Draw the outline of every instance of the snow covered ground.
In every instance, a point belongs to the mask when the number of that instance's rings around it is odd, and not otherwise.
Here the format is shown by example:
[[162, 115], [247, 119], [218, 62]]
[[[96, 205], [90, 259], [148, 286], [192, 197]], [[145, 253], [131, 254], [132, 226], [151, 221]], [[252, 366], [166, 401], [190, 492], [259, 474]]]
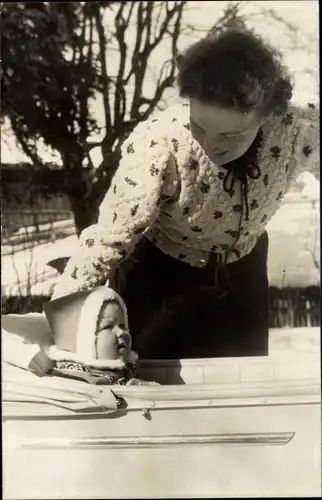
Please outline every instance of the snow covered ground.
[[315, 207], [309, 202], [300, 198], [299, 194], [295, 193], [289, 193], [286, 198], [280, 210], [270, 221], [267, 228], [270, 237], [268, 265], [270, 282], [272, 286], [282, 288], [286, 286], [293, 287], [303, 287], [315, 285], [320, 285], [320, 203], [318, 202]]
[[[268, 264], [269, 268], [269, 277], [271, 285], [276, 287], [297, 286], [303, 287], [320, 284], [320, 239], [319, 234], [320, 230], [319, 203], [313, 208], [312, 203], [301, 199], [298, 193], [290, 193], [285, 200], [280, 210], [270, 222], [268, 226], [268, 230], [270, 237], [270, 243]], [[2, 255], [2, 291], [3, 295], [25, 294], [29, 282], [32, 294], [50, 294], [59, 274], [46, 264], [51, 260], [60, 257], [65, 257], [72, 254], [77, 242], [76, 236], [72, 235], [52, 243], [46, 243], [30, 249], [18, 252], [13, 255]]]
[[2, 295], [25, 295], [29, 284], [31, 289], [31, 294], [50, 294], [59, 274], [59, 273], [46, 264], [55, 258], [68, 256], [72, 254], [77, 242], [76, 234], [56, 241], [55, 243], [49, 242], [30, 249], [20, 251], [12, 255], [6, 255], [2, 256]]

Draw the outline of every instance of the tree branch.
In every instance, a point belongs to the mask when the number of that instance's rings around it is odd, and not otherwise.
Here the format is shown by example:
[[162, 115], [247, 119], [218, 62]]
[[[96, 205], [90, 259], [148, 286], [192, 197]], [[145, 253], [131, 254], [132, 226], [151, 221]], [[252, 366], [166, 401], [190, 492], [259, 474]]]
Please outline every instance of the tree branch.
[[146, 36], [145, 45], [150, 44], [152, 28], [152, 24], [153, 23], [149, 22], [152, 18], [153, 10], [153, 2], [147, 2], [146, 9], [145, 7], [146, 17]]
[[[317, 242], [319, 230], [318, 228], [319, 226], [318, 216], [316, 215], [316, 217], [313, 216], [313, 225], [315, 225], [316, 229], [314, 235], [315, 236], [314, 240], [313, 249], [309, 248], [308, 243], [309, 238], [310, 226], [305, 240], [305, 250], [307, 250], [311, 256], [313, 263], [314, 267], [320, 272], [320, 264], [317, 259], [316, 256]], [[312, 202], [312, 206], [313, 214], [314, 215], [317, 214], [317, 210], [314, 202]]]
[[311, 255], [314, 266], [319, 272], [320, 270], [320, 265], [316, 258], [315, 254], [313, 250], [307, 247], [307, 245], [306, 244], [305, 248], [309, 253]]
[[158, 30], [159, 30], [161, 25], [160, 21], [163, 10], [162, 8], [163, 6], [163, 2], [155, 2], [154, 11], [155, 13], [158, 7], [159, 9], [157, 14], [155, 14], [154, 33], [154, 38], [156, 38]]
[[125, 41], [125, 33], [130, 21], [131, 16], [134, 8], [134, 1], [130, 6], [128, 15], [126, 21], [122, 15], [126, 5], [126, 3], [121, 4], [117, 15], [115, 19], [115, 23], [116, 31], [115, 35], [119, 46], [119, 56], [120, 58], [118, 72], [115, 85], [114, 104], [114, 124], [116, 135], [120, 125], [124, 118], [126, 107], [126, 94], [124, 88], [124, 77], [127, 54], [127, 45]]
[[[83, 144], [86, 140], [87, 133], [88, 113], [88, 95], [83, 90], [83, 86], [82, 82], [79, 82], [78, 96], [79, 102], [78, 101], [79, 109], [79, 120], [78, 118], [79, 132], [78, 134], [81, 139]], [[79, 53], [79, 58], [78, 63], [83, 66], [85, 60], [84, 47], [86, 40], [86, 34], [87, 16], [86, 9], [84, 9], [83, 14], [83, 19], [82, 34], [80, 38]], [[90, 17], [90, 40], [92, 36], [92, 20]], [[91, 51], [91, 47], [89, 44], [88, 52], [90, 55]]]
[[[143, 115], [140, 115], [140, 107], [142, 103], [141, 96], [148, 60], [153, 50], [162, 40], [166, 33], [175, 38], [172, 47], [176, 45], [180, 30], [178, 28], [180, 25], [182, 13], [187, 2], [174, 2], [172, 10], [168, 7], [170, 2], [164, 2], [165, 10], [165, 18], [161, 25], [159, 32], [154, 38], [152, 42], [150, 41], [151, 35], [151, 27], [153, 23], [153, 16], [155, 11], [150, 5], [145, 8], [141, 1], [138, 10], [137, 35], [137, 41], [140, 40], [140, 44], [137, 43], [137, 46], [141, 46], [141, 41], [146, 33], [144, 47], [136, 54], [134, 60], [136, 64], [132, 63], [132, 74], [134, 74], [135, 84], [130, 113], [132, 118], [143, 119], [151, 113], [151, 108], [157, 104], [165, 89], [172, 85], [175, 71], [175, 63], [173, 60], [173, 65], [170, 70], [169, 74], [164, 81], [158, 81], [160, 88], [156, 90], [156, 95], [152, 98], [150, 107], [145, 111]], [[169, 28], [171, 22], [176, 15], [176, 20], [172, 32]], [[145, 12], [145, 18], [142, 16]]]
[[11, 127], [15, 135], [16, 139], [21, 147], [24, 153], [32, 162], [35, 168], [43, 167], [43, 163], [40, 157], [37, 153], [36, 151], [36, 147], [33, 147], [28, 144], [28, 142], [23, 135], [20, 128], [15, 122], [14, 120], [10, 119], [10, 121]]
[[132, 63], [132, 69], [134, 76], [134, 89], [131, 106], [130, 115], [131, 117], [139, 119], [139, 103], [146, 71], [149, 54], [147, 50], [147, 44], [145, 39], [145, 45], [141, 48], [142, 41], [144, 37], [144, 31], [147, 25], [153, 20], [148, 18], [149, 12], [146, 10], [146, 18], [143, 17], [144, 9], [143, 2], [139, 2], [138, 11], [137, 34], [137, 44], [138, 48], [137, 52], [133, 54]]
[[90, 152], [93, 149], [97, 147], [103, 146], [102, 145], [102, 141], [99, 141], [91, 143], [86, 143], [84, 146], [86, 150], [86, 151]]
[[102, 23], [102, 19], [101, 15], [99, 1], [95, 4], [95, 14], [96, 26], [98, 34], [99, 42], [99, 56], [101, 68], [102, 83], [103, 89], [102, 89], [104, 108], [104, 113], [106, 130], [111, 130], [112, 127], [111, 112], [109, 96], [109, 80], [106, 61], [106, 40], [104, 28]]
[[[155, 36], [154, 41], [149, 44], [148, 47], [149, 54], [153, 51], [156, 46], [160, 43], [167, 31], [170, 23], [175, 14], [179, 11], [182, 6], [182, 3], [187, 3], [185, 2], [173, 2], [165, 1], [167, 2], [163, 2], [165, 7], [166, 12], [166, 16], [160, 28], [159, 33]], [[169, 4], [174, 4], [174, 7], [171, 9], [169, 8]]]
[[[180, 2], [176, 2], [176, 17], [173, 28], [171, 34], [171, 58], [165, 62], [161, 68], [160, 72], [159, 77], [156, 84], [156, 89], [153, 98], [148, 100], [146, 98], [144, 102], [149, 103], [148, 109], [144, 112], [142, 116], [142, 120], [146, 119], [153, 111], [161, 99], [163, 94], [165, 90], [173, 85], [176, 67], [175, 60], [176, 60], [178, 39], [180, 35], [180, 29], [183, 11], [186, 5], [185, 1]], [[168, 66], [170, 68], [167, 76], [163, 78], [164, 72]]]
[[308, 45], [303, 39], [303, 32], [301, 32], [300, 28], [294, 24], [278, 14], [273, 8], [269, 9], [264, 6], [257, 5], [259, 12], [256, 16], [265, 16], [266, 19], [270, 17], [270, 18], [286, 27], [293, 43], [297, 49], [305, 49]]
[[[138, 53], [139, 55], [142, 40], [143, 30], [143, 17], [142, 2], [138, 2], [136, 3], [137, 7], [137, 23], [136, 38], [133, 50], [131, 61], [131, 67], [127, 76], [124, 83], [127, 84], [134, 73], [134, 71], [137, 65]], [[135, 3], [134, 1], [133, 4]]]

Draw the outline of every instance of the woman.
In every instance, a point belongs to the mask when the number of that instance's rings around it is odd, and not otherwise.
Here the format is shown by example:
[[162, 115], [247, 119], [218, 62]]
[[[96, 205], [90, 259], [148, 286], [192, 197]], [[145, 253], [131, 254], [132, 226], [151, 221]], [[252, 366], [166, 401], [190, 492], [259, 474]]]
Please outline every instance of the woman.
[[[267, 266], [268, 238], [265, 227], [280, 206], [284, 196], [300, 173], [319, 166], [318, 139], [318, 111], [312, 103], [302, 110], [291, 105], [292, 87], [290, 80], [276, 53], [259, 38], [250, 33], [228, 31], [222, 35], [208, 37], [191, 46], [178, 60], [180, 96], [187, 100], [138, 125], [123, 146], [123, 156], [111, 186], [101, 205], [97, 224], [86, 229], [80, 237], [78, 252], [70, 260], [54, 292], [54, 297], [79, 290], [93, 288], [118, 275], [118, 290], [127, 305], [133, 344], [141, 356], [164, 357], [194, 355], [223, 356], [266, 355], [268, 351], [268, 289]], [[176, 315], [169, 332], [179, 328], [178, 311], [185, 322], [180, 331], [191, 347], [185, 352], [184, 341], [173, 342], [173, 336], [157, 327], [165, 309], [168, 323]]]

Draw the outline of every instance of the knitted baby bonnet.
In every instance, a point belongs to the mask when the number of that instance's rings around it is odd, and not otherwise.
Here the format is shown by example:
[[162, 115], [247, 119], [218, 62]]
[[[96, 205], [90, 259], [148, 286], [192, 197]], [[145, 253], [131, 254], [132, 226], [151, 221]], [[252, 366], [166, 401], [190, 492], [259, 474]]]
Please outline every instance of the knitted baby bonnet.
[[69, 361], [83, 364], [89, 367], [100, 369], [110, 369], [114, 370], [123, 369], [126, 363], [130, 363], [134, 364], [137, 360], [137, 354], [130, 350], [127, 361], [119, 359], [107, 359], [95, 357], [95, 345], [96, 335], [99, 317], [103, 306], [108, 302], [112, 302], [116, 301], [119, 305], [123, 314], [123, 323], [128, 330], [128, 321], [127, 310], [124, 302], [120, 296], [112, 289], [104, 286], [101, 286], [92, 291], [82, 291], [63, 296], [48, 302], [44, 304], [44, 311], [50, 326], [53, 336], [53, 345], [50, 346], [47, 352], [48, 357], [56, 361]]

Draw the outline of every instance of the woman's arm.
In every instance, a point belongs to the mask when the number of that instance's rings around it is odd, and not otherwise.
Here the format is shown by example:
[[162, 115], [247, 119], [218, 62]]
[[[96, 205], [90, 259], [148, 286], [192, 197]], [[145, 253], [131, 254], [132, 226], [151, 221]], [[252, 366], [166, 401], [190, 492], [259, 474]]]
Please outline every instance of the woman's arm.
[[131, 253], [145, 230], [152, 225], [158, 216], [160, 195], [162, 190], [164, 174], [168, 164], [169, 152], [166, 141], [164, 128], [159, 121], [155, 123], [149, 122], [140, 123], [124, 143], [122, 149], [122, 159], [108, 191], [100, 207], [98, 220], [96, 224], [85, 229], [79, 239], [77, 252], [70, 259], [54, 290], [53, 298], [86, 289], [92, 289], [99, 285], [104, 284], [107, 279], [111, 277], [119, 263]]

